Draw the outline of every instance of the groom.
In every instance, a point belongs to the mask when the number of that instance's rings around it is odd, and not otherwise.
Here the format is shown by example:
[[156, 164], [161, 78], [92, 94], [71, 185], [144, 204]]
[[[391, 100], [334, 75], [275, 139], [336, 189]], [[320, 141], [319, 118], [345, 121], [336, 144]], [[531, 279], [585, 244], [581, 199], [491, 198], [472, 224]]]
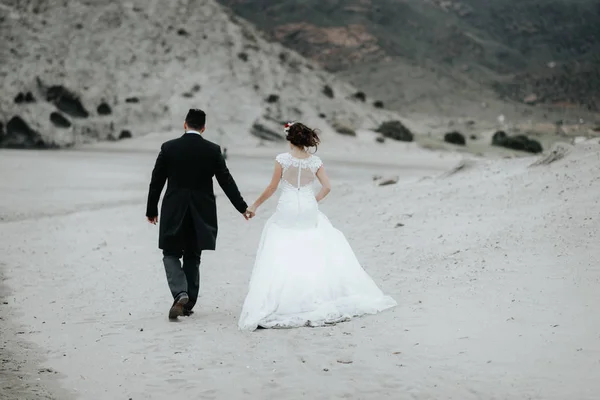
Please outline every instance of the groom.
[[168, 179], [167, 189], [162, 203], [159, 236], [159, 248], [163, 250], [163, 261], [169, 286], [174, 300], [169, 312], [169, 319], [175, 319], [182, 315], [190, 316], [199, 294], [199, 264], [202, 250], [215, 250], [217, 234], [217, 218], [215, 197], [213, 189], [213, 175], [233, 205], [247, 220], [254, 216], [243, 199], [233, 178], [230, 174], [219, 146], [203, 138], [201, 134], [205, 131], [206, 113], [199, 109], [190, 109], [184, 123], [185, 134], [181, 137], [167, 142], [162, 145], [153, 170], [148, 196], [146, 216], [148, 221], [155, 225], [158, 221], [158, 204], [163, 187]]

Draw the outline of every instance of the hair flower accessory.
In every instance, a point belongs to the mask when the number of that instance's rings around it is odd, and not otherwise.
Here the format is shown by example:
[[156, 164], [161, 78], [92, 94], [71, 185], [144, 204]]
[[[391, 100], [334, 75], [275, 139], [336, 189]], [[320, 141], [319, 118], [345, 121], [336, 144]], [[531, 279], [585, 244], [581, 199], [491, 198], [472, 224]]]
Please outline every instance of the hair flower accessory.
[[289, 130], [291, 126], [295, 124], [297, 122], [289, 122], [285, 124], [284, 127], [285, 132], [288, 133]]

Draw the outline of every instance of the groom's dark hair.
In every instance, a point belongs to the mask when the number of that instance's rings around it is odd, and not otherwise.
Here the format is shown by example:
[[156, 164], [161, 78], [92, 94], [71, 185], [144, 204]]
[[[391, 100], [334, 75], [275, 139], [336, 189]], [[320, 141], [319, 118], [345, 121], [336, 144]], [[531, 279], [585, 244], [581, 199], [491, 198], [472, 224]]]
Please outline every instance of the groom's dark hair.
[[195, 129], [200, 129], [204, 128], [206, 121], [206, 113], [200, 109], [190, 109], [186, 117], [185, 121], [188, 127]]

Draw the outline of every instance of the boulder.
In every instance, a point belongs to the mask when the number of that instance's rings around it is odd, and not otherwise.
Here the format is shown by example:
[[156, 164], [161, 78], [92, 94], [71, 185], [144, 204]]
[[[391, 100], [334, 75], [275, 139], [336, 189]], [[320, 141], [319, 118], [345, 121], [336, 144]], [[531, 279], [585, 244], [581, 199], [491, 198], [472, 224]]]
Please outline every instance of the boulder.
[[108, 115], [112, 114], [112, 110], [110, 106], [105, 102], [102, 102], [97, 108], [97, 113], [100, 115]]
[[382, 109], [384, 108], [384, 104], [383, 101], [378, 100], [373, 103], [373, 106], [376, 108]]
[[330, 98], [334, 98], [334, 92], [332, 88], [328, 85], [325, 85], [323, 89], [323, 94], [328, 97]]
[[135, 97], [130, 97], [125, 99], [126, 103], [138, 103], [140, 102], [139, 98], [134, 96]]
[[385, 143], [385, 137], [382, 137], [380, 136], [376, 138], [376, 142], [381, 143]]
[[396, 184], [399, 180], [399, 177], [396, 176], [396, 177], [385, 178], [381, 180], [378, 182], [378, 186], [384, 186]]
[[262, 139], [268, 141], [283, 141], [285, 140], [284, 136], [273, 129], [267, 126], [261, 122], [256, 121], [252, 126], [250, 133], [257, 138]]
[[243, 61], [246, 62], [247, 62], [249, 58], [247, 53], [245, 52], [241, 52], [239, 53], [238, 54], [238, 58]]
[[78, 96], [73, 93], [61, 85], [56, 85], [48, 88], [46, 92], [46, 100], [54, 104], [58, 109], [66, 114], [76, 118], [86, 118], [90, 115], [83, 105]]
[[35, 98], [34, 98], [32, 93], [31, 92], [27, 92], [25, 93], [22, 92], [18, 93], [14, 100], [14, 103], [18, 104], [29, 103], [33, 103], [35, 102]]
[[268, 103], [275, 103], [279, 101], [279, 95], [274, 94], [270, 94], [266, 99], [265, 101]]
[[494, 134], [492, 141], [492, 145], [499, 146], [515, 150], [524, 151], [536, 154], [542, 152], [543, 148], [538, 140], [530, 139], [525, 135], [520, 135], [508, 136], [504, 131], [499, 131]]
[[492, 145], [498, 146], [502, 146], [502, 142], [506, 139], [507, 135], [504, 131], [498, 131], [493, 135], [492, 140]]
[[445, 142], [457, 145], [465, 146], [466, 144], [466, 140], [464, 135], [457, 131], [453, 131], [453, 132], [446, 133], [444, 136], [444, 140]]
[[132, 138], [132, 133], [128, 130], [122, 130], [119, 135], [119, 140], [125, 139], [129, 139]]
[[0, 148], [28, 149], [56, 147], [55, 146], [49, 145], [44, 142], [38, 132], [34, 131], [20, 116], [15, 116], [9, 120], [6, 126], [6, 131], [4, 135], [0, 135]]
[[352, 97], [357, 100], [364, 102], [366, 102], [366, 94], [363, 92], [361, 91], [354, 93]]
[[65, 117], [61, 114], [57, 112], [52, 112], [50, 115], [50, 120], [55, 127], [62, 128], [70, 128], [72, 125], [70, 121]]
[[382, 134], [384, 137], [389, 138], [395, 140], [409, 142], [413, 141], [414, 137], [413, 133], [407, 128], [398, 120], [390, 120], [382, 123], [375, 131]]

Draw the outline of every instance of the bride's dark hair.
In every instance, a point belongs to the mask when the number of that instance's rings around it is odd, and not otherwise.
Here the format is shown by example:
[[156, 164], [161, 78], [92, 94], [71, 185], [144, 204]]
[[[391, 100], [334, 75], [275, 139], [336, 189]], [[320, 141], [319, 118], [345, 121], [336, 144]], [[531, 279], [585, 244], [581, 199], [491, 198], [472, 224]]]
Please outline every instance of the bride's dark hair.
[[301, 123], [296, 122], [286, 124], [286, 130], [287, 132], [286, 139], [295, 146], [303, 148], [308, 148], [313, 147], [317, 148], [320, 140], [317, 134], [316, 130], [312, 129]]

